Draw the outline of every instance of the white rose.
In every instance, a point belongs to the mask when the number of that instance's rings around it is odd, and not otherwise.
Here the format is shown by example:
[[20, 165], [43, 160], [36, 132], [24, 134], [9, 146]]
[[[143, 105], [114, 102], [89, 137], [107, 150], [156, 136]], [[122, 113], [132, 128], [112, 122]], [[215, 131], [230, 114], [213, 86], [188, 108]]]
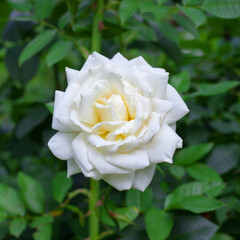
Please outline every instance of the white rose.
[[80, 71], [66, 68], [68, 86], [65, 92], [56, 91], [55, 96], [53, 120], [52, 127], [59, 131], [50, 140], [48, 145], [54, 155], [63, 160], [67, 160], [68, 170], [68, 176], [82, 172], [86, 177], [90, 177], [96, 180], [102, 179], [119, 190], [134, 188], [143, 191], [150, 184], [157, 163], [165, 162], [172, 163], [172, 158], [176, 148], [182, 148], [182, 140], [175, 132], [175, 122], [185, 115], [189, 110], [175, 89], [168, 84], [168, 73], [163, 69], [151, 67], [141, 56], [129, 61], [118, 52], [111, 60], [95, 52], [87, 58], [88, 59]]

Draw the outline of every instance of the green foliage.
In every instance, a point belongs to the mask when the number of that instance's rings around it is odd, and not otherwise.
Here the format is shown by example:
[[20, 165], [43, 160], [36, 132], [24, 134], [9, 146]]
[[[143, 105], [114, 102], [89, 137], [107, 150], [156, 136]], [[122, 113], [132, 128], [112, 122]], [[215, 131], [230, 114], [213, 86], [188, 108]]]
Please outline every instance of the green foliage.
[[[101, 48], [102, 54], [110, 58], [117, 52], [121, 52], [128, 60], [142, 55], [150, 65], [166, 69], [169, 73], [169, 83], [174, 86], [184, 99], [191, 112], [177, 124], [177, 133], [183, 140], [184, 148], [176, 152], [173, 160], [174, 164], [159, 164], [161, 171], [156, 171], [150, 187], [143, 192], [132, 189], [123, 193], [109, 189], [105, 183], [101, 183], [101, 197], [95, 208], [100, 208], [101, 239], [146, 240], [166, 239], [173, 240], [232, 240], [240, 238], [239, 226], [240, 222], [239, 150], [240, 146], [240, 97], [239, 93], [240, 81], [239, 61], [240, 47], [239, 27], [240, 21], [240, 2], [236, 0], [142, 0], [122, 0], [118, 1], [104, 1], [103, 21], [98, 25], [103, 37]], [[80, 69], [91, 50], [91, 28], [96, 6], [96, 0], [68, 1], [42, 0], [1, 0], [0, 5], [1, 12], [0, 31], [2, 37], [0, 41], [0, 229], [0, 240], [17, 237], [23, 240], [34, 239], [87, 239], [89, 211], [87, 206], [90, 196], [88, 189], [89, 179], [78, 175], [70, 179], [66, 178], [65, 161], [57, 161], [48, 149], [47, 142], [54, 133], [51, 127], [54, 93], [55, 89], [64, 91], [66, 86], [65, 67]]]

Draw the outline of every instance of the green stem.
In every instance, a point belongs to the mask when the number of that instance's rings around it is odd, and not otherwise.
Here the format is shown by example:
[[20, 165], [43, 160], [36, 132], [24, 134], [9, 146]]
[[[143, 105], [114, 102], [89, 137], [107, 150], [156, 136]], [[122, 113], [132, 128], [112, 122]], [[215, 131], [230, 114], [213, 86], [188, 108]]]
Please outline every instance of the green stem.
[[98, 28], [101, 27], [103, 16], [103, 9], [104, 7], [103, 0], [96, 0], [96, 11], [94, 15], [93, 21], [92, 32], [92, 41], [91, 43], [92, 47], [92, 51], [100, 52], [101, 48], [101, 39], [102, 37], [101, 30]]
[[[98, 209], [97, 204], [99, 197], [99, 193], [100, 185], [99, 181], [96, 181], [92, 179], [90, 179], [90, 192], [89, 207], [90, 213], [89, 226], [89, 230], [90, 240], [99, 240], [99, 213]], [[102, 23], [103, 15], [103, 11], [104, 5], [103, 0], [96, 0], [96, 11], [94, 15], [93, 21], [92, 32], [92, 40], [91, 44], [92, 48], [92, 51], [100, 52], [101, 48], [101, 40], [102, 36], [100, 27]]]

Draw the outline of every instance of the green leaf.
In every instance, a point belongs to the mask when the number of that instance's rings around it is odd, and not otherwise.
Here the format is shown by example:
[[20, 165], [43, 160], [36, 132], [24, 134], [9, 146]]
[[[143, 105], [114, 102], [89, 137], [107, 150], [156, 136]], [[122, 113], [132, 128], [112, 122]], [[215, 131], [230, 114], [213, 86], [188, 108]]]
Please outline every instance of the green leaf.
[[188, 90], [190, 86], [190, 77], [188, 71], [184, 70], [178, 74], [173, 76], [170, 81], [170, 84], [179, 92], [184, 92], [188, 91]]
[[224, 233], [218, 233], [220, 232], [216, 233], [212, 239], [210, 240], [233, 240], [235, 239], [231, 236]]
[[182, 199], [174, 208], [175, 209], [182, 209], [190, 211], [194, 213], [202, 213], [206, 212], [213, 211], [226, 205], [218, 200], [209, 198], [202, 196], [190, 196]]
[[54, 178], [52, 182], [52, 193], [55, 200], [59, 203], [61, 203], [64, 199], [68, 191], [69, 191], [73, 184], [72, 179], [68, 179], [67, 176], [67, 172], [65, 171], [61, 171], [63, 172], [59, 172]]
[[44, 194], [42, 186], [34, 179], [31, 177], [21, 172], [19, 172], [18, 177], [18, 182], [21, 192], [22, 197], [26, 205], [29, 210], [35, 213], [43, 213], [44, 209]]
[[73, 45], [73, 42], [66, 40], [60, 40], [54, 44], [50, 49], [48, 53], [46, 59], [48, 67], [49, 66], [51, 66], [65, 58], [71, 50]]
[[171, 234], [168, 240], [210, 240], [219, 227], [213, 223], [209, 221], [205, 218], [201, 216], [191, 215], [180, 215], [178, 214], [175, 219], [175, 221], [173, 229]]
[[203, 0], [183, 0], [183, 4], [186, 5], [200, 5], [205, 1]]
[[51, 240], [52, 236], [52, 224], [53, 218], [49, 215], [45, 215], [40, 217], [35, 218], [31, 224], [31, 227], [36, 228], [37, 230], [33, 235], [34, 240]]
[[19, 60], [19, 64], [20, 66], [27, 60], [44, 48], [46, 45], [52, 41], [56, 33], [56, 31], [54, 30], [45, 30], [42, 32], [36, 37], [25, 47], [20, 56]]
[[144, 212], [148, 210], [152, 204], [153, 198], [151, 189], [147, 189], [143, 192], [137, 191], [139, 190], [131, 189], [128, 192], [127, 190], [126, 201], [127, 206], [131, 207], [135, 207]]
[[17, 9], [16, 10], [25, 12], [30, 11], [31, 7], [31, 5], [32, 5], [30, 0], [7, 0], [8, 3], [13, 9]]
[[4, 209], [7, 212], [13, 215], [22, 216], [25, 214], [25, 208], [19, 196], [18, 192], [14, 189], [4, 184], [0, 183], [0, 208]]
[[233, 88], [239, 85], [240, 85], [240, 82], [238, 81], [224, 81], [226, 82], [222, 82], [214, 84], [209, 83], [207, 84], [199, 84], [198, 86], [199, 88], [196, 93], [192, 94], [195, 96], [210, 96], [224, 93]]
[[174, 163], [177, 165], [184, 166], [190, 164], [199, 160], [209, 153], [213, 147], [213, 143], [203, 143], [205, 144], [201, 144], [192, 146], [185, 148], [177, 153], [174, 158]]
[[207, 11], [213, 15], [218, 17], [223, 18], [231, 19], [240, 17], [240, 2], [235, 0], [205, 0], [201, 8]]
[[174, 217], [173, 215], [162, 210], [154, 207], [153, 207], [146, 213], [145, 220], [147, 233], [150, 240], [165, 240], [169, 235], [172, 229], [174, 221]]
[[179, 44], [179, 34], [176, 29], [172, 24], [166, 21], [162, 21], [160, 24], [160, 27], [159, 27], [162, 34], [164, 35], [170, 40], [176, 43], [177, 44]]
[[121, 3], [121, 4], [118, 11], [119, 16], [122, 24], [124, 23], [137, 11], [138, 7], [138, 2], [135, 0], [123, 0]]
[[141, 14], [146, 13], [154, 13], [159, 12], [161, 8], [154, 4], [154, 3], [147, 0], [144, 1], [142, 0], [140, 4], [139, 3], [139, 7]]
[[179, 166], [175, 165], [169, 165], [168, 168], [169, 171], [172, 176], [180, 180], [185, 174], [185, 170], [184, 167]]
[[195, 37], [199, 36], [198, 35], [198, 33], [195, 27], [195, 26], [192, 21], [188, 18], [184, 16], [180, 15], [175, 15], [177, 16], [173, 16], [173, 19], [188, 32], [190, 33]]
[[27, 226], [27, 222], [26, 219], [22, 218], [15, 218], [17, 219], [12, 220], [10, 224], [9, 231], [11, 235], [16, 237], [18, 238], [22, 233], [26, 227]]
[[220, 185], [224, 185], [224, 183], [218, 182], [214, 182], [208, 181], [210, 182], [192, 182], [186, 183], [178, 187], [171, 193], [166, 197], [164, 205], [167, 210], [177, 208], [184, 198], [191, 196], [199, 196], [203, 194], [207, 194], [214, 189], [218, 188]]
[[198, 27], [206, 22], [207, 19], [205, 15], [202, 11], [195, 8], [189, 7], [184, 7], [178, 4], [177, 5], [177, 6], [180, 10], [182, 12], [189, 18], [192, 20], [196, 27]]
[[45, 103], [46, 108], [48, 109], [51, 114], [53, 114], [54, 108], [54, 102], [47, 102], [49, 103]]
[[50, 16], [51, 13], [55, 5], [55, 1], [53, 0], [36, 0], [36, 3], [34, 7], [35, 11], [35, 13], [38, 19], [44, 19]]
[[[196, 180], [201, 181], [211, 181], [222, 182], [223, 184], [223, 181], [219, 174], [213, 169], [204, 164], [200, 163], [197, 163], [187, 168], [187, 171], [190, 176]], [[213, 189], [213, 190], [208, 192], [208, 195], [212, 197], [215, 197], [219, 195], [222, 191], [225, 186], [225, 185], [220, 184], [218, 188]]]

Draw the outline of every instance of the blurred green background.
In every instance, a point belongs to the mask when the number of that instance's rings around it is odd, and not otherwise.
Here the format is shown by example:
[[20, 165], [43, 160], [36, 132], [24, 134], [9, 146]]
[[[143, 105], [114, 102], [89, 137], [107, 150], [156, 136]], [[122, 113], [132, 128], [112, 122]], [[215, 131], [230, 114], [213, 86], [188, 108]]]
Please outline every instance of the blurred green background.
[[[240, 239], [240, 115], [240, 0], [132, 0], [112, 1], [104, 1], [103, 22], [99, 23], [99, 28], [103, 35], [102, 44], [102, 54], [110, 58], [117, 52], [121, 52], [126, 58], [130, 59], [142, 55], [151, 66], [165, 68], [170, 74], [170, 83], [176, 88], [188, 105], [190, 113], [177, 124], [177, 133], [184, 139], [184, 148], [176, 153], [173, 165], [160, 165], [149, 188], [143, 193], [136, 190], [122, 192], [109, 188], [107, 184], [101, 182], [101, 199], [99, 203], [101, 227], [101, 239], [144, 240], [235, 240]], [[96, 8], [96, 1], [90, 0], [0, 0], [0, 7], [0, 189], [0, 239], [33, 239], [37, 240], [60, 239], [88, 239], [88, 216], [89, 180], [80, 174], [66, 180], [65, 162], [55, 159], [47, 147], [47, 142], [54, 132], [51, 128], [51, 116], [52, 104], [55, 89], [64, 91], [66, 87], [65, 67], [80, 69], [91, 50], [91, 31], [93, 18]]]

